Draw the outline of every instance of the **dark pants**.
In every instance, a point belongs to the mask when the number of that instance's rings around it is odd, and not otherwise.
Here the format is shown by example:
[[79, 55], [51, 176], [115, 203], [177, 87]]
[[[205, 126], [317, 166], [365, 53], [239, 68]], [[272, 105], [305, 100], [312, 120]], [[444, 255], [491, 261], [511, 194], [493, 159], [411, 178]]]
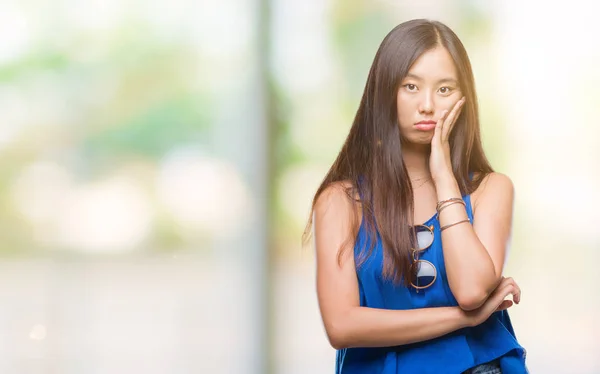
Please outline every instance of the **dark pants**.
[[494, 360], [494, 361], [480, 365], [479, 365], [464, 372], [462, 373], [465, 374], [500, 374], [502, 373], [498, 360]]

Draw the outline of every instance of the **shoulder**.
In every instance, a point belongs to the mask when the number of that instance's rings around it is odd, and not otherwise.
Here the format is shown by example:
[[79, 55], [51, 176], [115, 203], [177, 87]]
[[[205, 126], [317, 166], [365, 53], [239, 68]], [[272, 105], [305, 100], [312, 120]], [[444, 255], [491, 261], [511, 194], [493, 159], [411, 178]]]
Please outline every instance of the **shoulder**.
[[471, 195], [474, 211], [478, 205], [490, 203], [512, 203], [514, 199], [514, 185], [510, 177], [505, 174], [496, 172], [492, 172], [483, 177], [481, 182], [475, 191]]
[[356, 202], [351, 199], [353, 188], [353, 184], [348, 181], [338, 181], [330, 184], [320, 193], [315, 202], [314, 210], [316, 216], [322, 216], [333, 210], [337, 214], [349, 213], [352, 209]]
[[313, 213], [313, 228], [314, 232], [316, 249], [318, 256], [324, 254], [331, 253], [341, 254], [341, 250], [352, 243], [359, 224], [360, 211], [358, 202], [351, 198], [353, 189], [352, 184], [345, 182], [334, 182], [321, 191], [316, 200]]
[[512, 181], [508, 175], [496, 172], [493, 172], [486, 175], [482, 180], [480, 185], [476, 191], [478, 192], [485, 193], [485, 190], [490, 190], [487, 192], [510, 192], [514, 190], [514, 186]]
[[328, 230], [336, 227], [351, 231], [355, 231], [361, 223], [362, 217], [362, 206], [360, 200], [353, 183], [346, 181], [337, 181], [330, 184], [324, 189], [320, 193], [315, 202], [313, 213], [313, 220], [316, 227], [325, 228]]

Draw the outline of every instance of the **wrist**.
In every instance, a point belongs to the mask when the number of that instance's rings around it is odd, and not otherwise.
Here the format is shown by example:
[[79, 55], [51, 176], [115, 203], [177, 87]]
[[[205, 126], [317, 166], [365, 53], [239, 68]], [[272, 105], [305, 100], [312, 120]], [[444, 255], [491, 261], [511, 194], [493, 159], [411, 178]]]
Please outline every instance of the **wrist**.
[[458, 307], [456, 307], [458, 311], [460, 317], [459, 318], [459, 322], [460, 328], [464, 328], [477, 326], [476, 325], [476, 321], [474, 316], [472, 312], [463, 310], [462, 308]]
[[451, 181], [455, 181], [454, 173], [451, 169], [445, 170], [447, 171], [436, 173], [432, 173], [432, 180], [437, 184], [450, 183]]
[[437, 193], [438, 201], [447, 199], [451, 197], [460, 197], [460, 190], [457, 181], [453, 175], [448, 175], [434, 179], [433, 180], [434, 184]]

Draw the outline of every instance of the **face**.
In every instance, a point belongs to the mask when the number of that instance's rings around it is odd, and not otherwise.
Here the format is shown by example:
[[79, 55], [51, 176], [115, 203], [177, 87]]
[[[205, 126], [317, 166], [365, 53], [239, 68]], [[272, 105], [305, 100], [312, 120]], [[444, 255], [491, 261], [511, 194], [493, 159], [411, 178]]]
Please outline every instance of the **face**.
[[443, 47], [437, 47], [422, 54], [414, 63], [401, 83], [397, 96], [397, 103], [400, 131], [404, 141], [417, 144], [430, 144], [434, 133], [435, 125], [444, 110], [451, 110], [455, 104], [462, 96], [458, 81], [458, 77], [454, 63], [448, 51]]

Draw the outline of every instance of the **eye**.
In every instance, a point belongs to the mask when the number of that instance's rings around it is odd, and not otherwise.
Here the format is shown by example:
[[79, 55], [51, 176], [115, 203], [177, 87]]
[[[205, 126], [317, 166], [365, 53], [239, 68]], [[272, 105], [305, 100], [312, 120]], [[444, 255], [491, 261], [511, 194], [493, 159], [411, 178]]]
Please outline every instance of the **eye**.
[[452, 90], [452, 88], [445, 86], [446, 87], [441, 87], [439, 90], [440, 93], [443, 94], [449, 94]]
[[404, 87], [409, 91], [415, 91], [417, 87], [415, 86], [417, 85], [411, 84], [405, 84]]

